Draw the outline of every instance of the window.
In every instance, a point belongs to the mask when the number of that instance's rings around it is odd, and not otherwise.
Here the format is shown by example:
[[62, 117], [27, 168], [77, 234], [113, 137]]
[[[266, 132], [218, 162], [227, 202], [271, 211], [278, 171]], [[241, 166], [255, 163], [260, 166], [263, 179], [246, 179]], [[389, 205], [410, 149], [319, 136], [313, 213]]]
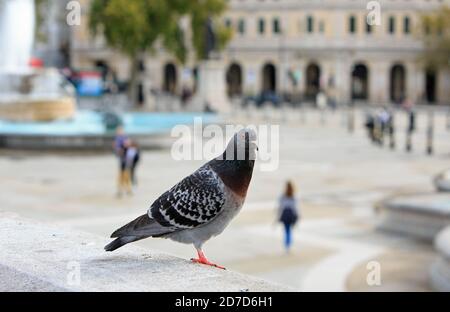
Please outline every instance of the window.
[[354, 16], [350, 16], [349, 21], [349, 32], [353, 34], [354, 33], [356, 33], [356, 17]]
[[281, 31], [280, 26], [280, 22], [278, 18], [275, 18], [273, 21], [273, 33], [275, 34], [279, 34]]
[[388, 30], [390, 34], [394, 34], [395, 32], [395, 19], [392, 15], [390, 18], [389, 16], [388, 29]]
[[264, 34], [265, 30], [265, 20], [262, 18], [260, 18], [258, 22], [258, 31], [260, 34]]
[[404, 32], [405, 34], [409, 34], [410, 32], [410, 18], [406, 16], [404, 19]]
[[314, 32], [314, 24], [313, 17], [311, 16], [307, 16], [307, 32], [310, 33]]
[[240, 19], [238, 23], [238, 31], [240, 34], [244, 34], [245, 32], [245, 21], [242, 19]]

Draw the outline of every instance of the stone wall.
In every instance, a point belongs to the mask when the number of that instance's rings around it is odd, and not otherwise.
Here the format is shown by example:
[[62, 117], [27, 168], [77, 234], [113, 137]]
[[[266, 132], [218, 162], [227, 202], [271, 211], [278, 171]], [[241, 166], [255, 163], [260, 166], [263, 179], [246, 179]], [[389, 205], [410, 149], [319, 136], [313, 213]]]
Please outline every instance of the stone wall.
[[287, 288], [245, 275], [193, 263], [188, 260], [130, 245], [111, 253], [103, 251], [103, 246], [111, 240], [106, 237], [100, 237], [52, 225], [39, 223], [0, 213], [0, 250], [0, 291], [184, 291], [287, 291]]
[[432, 287], [436, 290], [441, 291], [450, 292], [450, 226], [445, 229], [436, 237], [435, 242], [435, 247], [438, 253], [438, 255], [435, 261], [432, 265], [430, 269], [430, 280]]

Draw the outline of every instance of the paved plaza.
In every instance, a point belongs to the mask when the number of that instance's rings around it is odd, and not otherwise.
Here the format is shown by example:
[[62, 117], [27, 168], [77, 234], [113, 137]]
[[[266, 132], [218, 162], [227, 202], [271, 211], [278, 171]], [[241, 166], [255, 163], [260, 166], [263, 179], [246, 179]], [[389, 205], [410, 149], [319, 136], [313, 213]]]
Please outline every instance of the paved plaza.
[[[377, 219], [374, 205], [379, 201], [395, 194], [433, 192], [432, 177], [450, 166], [450, 132], [445, 129], [445, 114], [435, 114], [435, 155], [426, 156], [426, 113], [418, 114], [418, 129], [413, 138], [413, 151], [407, 154], [404, 149], [406, 117], [399, 113], [397, 117], [396, 151], [372, 145], [366, 136], [363, 111], [356, 110], [355, 133], [350, 134], [346, 128], [347, 116], [345, 111], [328, 112], [323, 121], [317, 111], [284, 110], [237, 112], [224, 118], [243, 124], [280, 124], [279, 168], [272, 172], [255, 171], [244, 209], [222, 235], [206, 243], [204, 250], [210, 259], [232, 270], [264, 278], [298, 290], [363, 291], [426, 291], [431, 290], [428, 281], [428, 268], [435, 254], [431, 244], [403, 236], [376, 230]], [[157, 196], [200, 166], [204, 161], [177, 161], [172, 159], [169, 149], [144, 151], [138, 173], [139, 184], [132, 197], [117, 198], [115, 194], [117, 161], [111, 153], [46, 153], [0, 150], [1, 211], [12, 212], [24, 217], [85, 231], [107, 237], [115, 229], [143, 213]], [[293, 179], [299, 193], [302, 216], [301, 223], [295, 228], [294, 247], [290, 254], [285, 254], [282, 244], [282, 227], [275, 222], [277, 202], [287, 179]], [[135, 243], [140, 246], [189, 259], [195, 255], [193, 247], [162, 239], [149, 239]], [[377, 261], [381, 266], [381, 286], [369, 286], [366, 280], [368, 272], [367, 265], [370, 261]]]

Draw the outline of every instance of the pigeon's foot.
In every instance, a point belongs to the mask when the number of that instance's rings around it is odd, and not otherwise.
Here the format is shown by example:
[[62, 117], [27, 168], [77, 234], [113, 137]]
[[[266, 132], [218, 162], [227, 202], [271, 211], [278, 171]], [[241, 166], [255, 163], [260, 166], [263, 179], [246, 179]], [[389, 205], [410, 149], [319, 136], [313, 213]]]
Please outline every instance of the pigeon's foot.
[[202, 264], [212, 266], [221, 269], [226, 270], [226, 268], [222, 266], [215, 264], [209, 261], [205, 256], [201, 250], [198, 250], [198, 259], [194, 258], [191, 258], [191, 260], [192, 262]]
[[205, 260], [192, 258], [191, 261], [195, 263], [198, 263], [211, 266], [221, 269], [226, 270], [226, 268], [222, 266], [209, 262], [211, 261]]

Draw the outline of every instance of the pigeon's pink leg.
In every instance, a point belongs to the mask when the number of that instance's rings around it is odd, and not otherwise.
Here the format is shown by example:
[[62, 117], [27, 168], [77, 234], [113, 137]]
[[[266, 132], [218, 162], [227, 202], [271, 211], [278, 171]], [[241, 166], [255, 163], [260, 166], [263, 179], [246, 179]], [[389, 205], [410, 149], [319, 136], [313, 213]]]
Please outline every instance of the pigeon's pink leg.
[[225, 270], [226, 268], [222, 266], [212, 263], [208, 260], [204, 254], [201, 249], [197, 249], [198, 257], [198, 259], [192, 258], [191, 261], [193, 261], [193, 262], [207, 265], [215, 267], [220, 269], [224, 269]]

